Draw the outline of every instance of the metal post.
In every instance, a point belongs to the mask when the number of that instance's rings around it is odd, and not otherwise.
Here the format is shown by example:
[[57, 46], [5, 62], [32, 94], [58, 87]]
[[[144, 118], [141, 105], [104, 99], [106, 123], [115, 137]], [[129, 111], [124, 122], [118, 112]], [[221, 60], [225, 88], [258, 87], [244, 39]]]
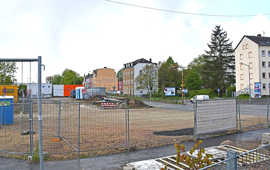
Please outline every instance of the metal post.
[[42, 61], [41, 56], [38, 56], [38, 118], [39, 134], [39, 149], [40, 165], [40, 170], [44, 170], [43, 157], [43, 137], [42, 120], [42, 112], [41, 89], [42, 77], [40, 76], [42, 76], [41, 72], [43, 71], [41, 69], [42, 65]]
[[127, 117], [127, 128], [128, 136], [127, 134], [128, 138], [127, 143], [128, 144], [128, 148], [129, 148], [130, 142], [130, 129], [129, 125], [130, 127], [129, 114], [129, 110], [128, 108]]
[[251, 94], [250, 81], [250, 67], [251, 66], [247, 65], [248, 66], [249, 78], [249, 99], [251, 99]]
[[241, 104], [239, 101], [238, 106], [238, 113], [239, 127], [240, 132], [242, 128], [241, 121]]
[[33, 148], [34, 144], [33, 141], [33, 132], [34, 134], [33, 129], [33, 105], [32, 101], [29, 102], [30, 106], [29, 121], [29, 125], [30, 123], [29, 128], [30, 143], [30, 155], [33, 156]]
[[237, 170], [237, 152], [230, 150], [228, 151], [227, 152], [227, 160], [228, 158], [226, 166], [226, 170]]
[[182, 104], [184, 104], [184, 68], [182, 71], [182, 85], [181, 83], [182, 91]]
[[236, 129], [239, 130], [239, 125], [238, 124], [239, 120], [238, 119], [238, 103], [237, 99], [235, 99], [235, 103], [236, 113]]
[[194, 126], [193, 133], [195, 140], [197, 137], [197, 101], [195, 101], [194, 105], [193, 103], [194, 115]]
[[58, 129], [57, 134], [58, 138], [61, 138], [61, 102], [59, 99], [59, 103], [58, 114]]
[[268, 98], [267, 107], [267, 125], [269, 128], [269, 108], [270, 98]]
[[78, 103], [78, 169], [80, 169], [80, 103]]

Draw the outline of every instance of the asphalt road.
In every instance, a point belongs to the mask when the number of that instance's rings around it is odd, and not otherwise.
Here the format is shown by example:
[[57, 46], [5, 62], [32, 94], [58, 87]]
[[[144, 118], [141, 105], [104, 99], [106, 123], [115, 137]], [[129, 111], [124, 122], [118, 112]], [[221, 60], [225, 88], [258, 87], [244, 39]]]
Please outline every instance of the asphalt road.
[[[85, 159], [81, 159], [80, 164], [80, 169], [85, 170], [121, 170], [123, 165], [130, 162], [139, 161], [148, 159], [152, 159], [156, 158], [170, 155], [175, 154], [175, 150], [173, 144], [168, 146], [162, 147], [143, 150], [133, 152], [116, 154], [112, 155], [89, 158]], [[269, 133], [270, 129], [262, 129], [264, 130], [251, 131], [239, 134], [230, 135], [219, 137], [211, 138], [204, 141], [203, 146], [208, 147], [218, 145], [225, 140], [230, 140], [234, 142], [256, 141], [260, 141], [262, 133]], [[31, 164], [26, 161], [14, 159], [10, 159], [0, 158], [0, 170], [39, 170], [39, 164]], [[69, 160], [65, 161], [53, 161], [45, 162], [45, 170], [75, 170], [79, 169], [77, 165], [77, 160]], [[187, 150], [193, 146], [193, 142], [185, 142], [184, 144]]]

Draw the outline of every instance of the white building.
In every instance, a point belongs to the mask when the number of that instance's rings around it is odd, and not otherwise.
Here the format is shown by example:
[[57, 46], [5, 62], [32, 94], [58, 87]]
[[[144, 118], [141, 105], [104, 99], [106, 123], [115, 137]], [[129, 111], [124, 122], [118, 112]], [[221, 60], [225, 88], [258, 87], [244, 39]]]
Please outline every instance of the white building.
[[148, 90], [146, 89], [137, 89], [138, 85], [136, 81], [136, 78], [140, 75], [141, 71], [147, 65], [153, 65], [154, 70], [153, 72], [155, 79], [154, 78], [152, 93], [157, 92], [158, 90], [158, 67], [156, 63], [152, 63], [151, 59], [149, 60], [143, 59], [143, 58], [132, 62], [124, 64], [123, 75], [123, 90], [124, 94], [139, 96], [147, 95], [148, 94]]
[[238, 44], [235, 49], [235, 55], [236, 77], [236, 91], [237, 95], [245, 93], [249, 93], [250, 88], [252, 98], [254, 95], [254, 87], [255, 83], [261, 83], [261, 95], [269, 95], [270, 89], [270, 37], [264, 37], [259, 34], [256, 36], [250, 36], [246, 35], [242, 38]]

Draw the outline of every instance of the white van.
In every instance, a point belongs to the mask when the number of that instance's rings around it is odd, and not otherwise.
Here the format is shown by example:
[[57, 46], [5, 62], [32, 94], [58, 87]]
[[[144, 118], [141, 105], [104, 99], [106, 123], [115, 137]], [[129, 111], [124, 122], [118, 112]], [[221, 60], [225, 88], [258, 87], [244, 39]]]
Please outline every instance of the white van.
[[207, 95], [195, 95], [197, 96], [193, 96], [190, 100], [193, 104], [195, 101], [200, 101], [209, 100], [209, 96]]

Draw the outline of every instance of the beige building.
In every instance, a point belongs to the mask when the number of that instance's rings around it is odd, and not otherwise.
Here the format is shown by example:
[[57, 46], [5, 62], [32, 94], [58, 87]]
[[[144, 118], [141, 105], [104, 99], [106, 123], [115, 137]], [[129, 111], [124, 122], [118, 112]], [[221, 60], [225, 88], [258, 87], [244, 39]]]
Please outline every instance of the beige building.
[[104, 67], [104, 68], [97, 69], [93, 71], [93, 74], [91, 78], [91, 87], [104, 87], [106, 88], [106, 92], [114, 91], [117, 90], [118, 82], [115, 70], [113, 69]]
[[245, 35], [238, 44], [235, 49], [235, 55], [236, 77], [236, 91], [237, 95], [245, 93], [249, 93], [250, 88], [252, 98], [255, 96], [254, 91], [254, 87], [255, 83], [261, 83], [261, 95], [269, 95], [270, 87], [270, 37], [264, 37], [259, 34], [256, 36], [249, 36]]

